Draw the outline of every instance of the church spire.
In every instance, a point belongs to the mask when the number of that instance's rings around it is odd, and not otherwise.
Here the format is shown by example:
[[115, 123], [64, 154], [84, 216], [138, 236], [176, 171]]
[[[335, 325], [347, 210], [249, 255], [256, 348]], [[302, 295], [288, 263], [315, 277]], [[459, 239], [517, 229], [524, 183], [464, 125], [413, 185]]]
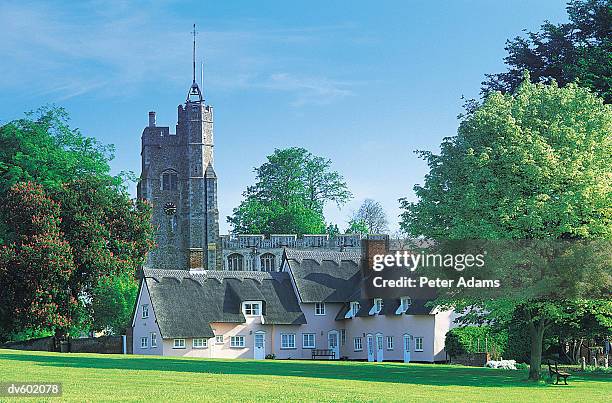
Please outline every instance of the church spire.
[[187, 96], [186, 102], [202, 102], [203, 100], [202, 94], [198, 85], [196, 81], [196, 35], [197, 33], [195, 24], [193, 24], [193, 32], [192, 30], [193, 38], [193, 56], [192, 60], [193, 68], [193, 80]]

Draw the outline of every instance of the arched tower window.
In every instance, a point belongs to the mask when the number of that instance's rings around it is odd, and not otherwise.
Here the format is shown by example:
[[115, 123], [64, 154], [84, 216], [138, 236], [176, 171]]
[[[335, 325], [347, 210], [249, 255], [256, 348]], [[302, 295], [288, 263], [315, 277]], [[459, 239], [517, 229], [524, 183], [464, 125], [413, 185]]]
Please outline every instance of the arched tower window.
[[243, 270], [243, 266], [244, 260], [242, 255], [237, 253], [232, 253], [234, 254], [231, 254], [227, 257], [228, 261], [228, 270], [233, 271], [241, 271]]
[[162, 173], [162, 190], [169, 191], [176, 191], [178, 188], [178, 176], [176, 171], [171, 170], [167, 170]]
[[260, 259], [261, 267], [261, 271], [271, 272], [276, 270], [275, 263], [276, 258], [274, 254], [270, 253], [265, 253], [261, 255]]

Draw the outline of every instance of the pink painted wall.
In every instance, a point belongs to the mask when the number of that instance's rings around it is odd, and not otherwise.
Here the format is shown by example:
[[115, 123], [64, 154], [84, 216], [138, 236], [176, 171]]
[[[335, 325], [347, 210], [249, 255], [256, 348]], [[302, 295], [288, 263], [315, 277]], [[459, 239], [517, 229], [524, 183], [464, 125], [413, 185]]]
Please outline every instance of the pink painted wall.
[[[434, 362], [436, 351], [435, 345], [439, 346], [441, 336], [443, 345], [445, 333], [442, 335], [434, 333], [435, 323], [435, 316], [423, 315], [403, 315], [377, 315], [366, 317], [358, 317], [345, 320], [347, 337], [346, 350], [346, 355], [351, 359], [367, 360], [367, 334], [371, 334], [375, 337], [377, 333], [382, 334], [384, 343], [383, 356], [384, 361], [392, 360], [403, 361], [403, 334], [410, 334], [413, 338], [411, 344], [411, 361]], [[414, 351], [414, 337], [423, 337], [423, 352]], [[354, 351], [353, 340], [356, 336], [362, 338], [363, 351]], [[387, 350], [387, 336], [393, 336], [393, 350]], [[375, 360], [377, 350], [375, 345]]]
[[[192, 339], [185, 339], [185, 349], [175, 349], [173, 339], [162, 340], [160, 331], [155, 321], [154, 308], [151, 303], [145, 282], [138, 300], [138, 310], [134, 322], [134, 335], [133, 342], [134, 354], [149, 354], [211, 358], [254, 358], [254, 342], [255, 332], [265, 331], [265, 354], [275, 353], [277, 359], [311, 359], [311, 348], [303, 348], [302, 334], [312, 332], [315, 336], [315, 349], [328, 349], [328, 332], [338, 331], [340, 343], [340, 331], [345, 329], [346, 339], [345, 344], [339, 343], [339, 356], [346, 356], [350, 359], [359, 360], [367, 360], [367, 333], [375, 336], [378, 332], [383, 335], [383, 360], [403, 361], [403, 335], [407, 333], [412, 336], [411, 347], [411, 361], [433, 362], [445, 360], [444, 343], [446, 332], [453, 326], [452, 322], [456, 315], [450, 311], [438, 312], [434, 315], [377, 315], [366, 317], [360, 317], [336, 321], [335, 317], [343, 304], [326, 303], [326, 314], [322, 316], [315, 315], [315, 304], [300, 304], [308, 323], [303, 325], [272, 325], [262, 324], [260, 316], [247, 318], [247, 322], [242, 324], [226, 323], [211, 323], [214, 333], [224, 336], [224, 342], [218, 345], [214, 338], [208, 339], [207, 348], [193, 348]], [[281, 336], [284, 332], [295, 334], [295, 349], [281, 349]], [[245, 337], [245, 348], [235, 348], [230, 346], [231, 336], [241, 335]], [[354, 351], [354, 337], [362, 337], [363, 351]], [[415, 351], [415, 337], [423, 337], [423, 352]], [[151, 332], [157, 333], [158, 344], [156, 348], [151, 348], [150, 337]], [[142, 304], [149, 304], [149, 318], [142, 319]], [[149, 348], [145, 349], [140, 348], [141, 337], [149, 337]], [[393, 350], [387, 349], [387, 336], [393, 336]], [[377, 350], [375, 345], [375, 360]]]
[[[151, 303], [148, 289], [145, 282], [143, 282], [138, 298], [137, 307], [137, 311], [134, 318], [133, 345], [133, 354], [156, 355], [162, 355], [162, 337], [158, 326], [155, 319], [154, 309]], [[142, 305], [149, 305], [149, 317], [145, 319], [142, 318]], [[157, 336], [157, 347], [151, 347], [151, 333], [155, 333]], [[141, 337], [147, 337], [149, 347], [145, 349], [141, 348]]]

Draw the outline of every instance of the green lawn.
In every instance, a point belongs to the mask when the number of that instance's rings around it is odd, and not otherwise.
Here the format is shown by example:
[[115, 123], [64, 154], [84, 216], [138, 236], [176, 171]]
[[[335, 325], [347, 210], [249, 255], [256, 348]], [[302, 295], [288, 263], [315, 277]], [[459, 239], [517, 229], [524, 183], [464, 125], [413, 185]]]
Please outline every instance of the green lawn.
[[66, 354], [5, 350], [0, 350], [0, 382], [63, 382], [63, 400], [82, 400], [201, 401], [235, 401], [274, 400], [287, 402], [309, 400], [328, 401], [580, 401], [584, 402], [607, 401], [612, 394], [612, 380], [610, 374], [576, 374], [571, 377], [569, 386], [557, 386], [546, 383], [534, 384], [525, 380], [527, 371], [511, 371], [443, 365], [393, 363], [223, 360], [87, 354]]

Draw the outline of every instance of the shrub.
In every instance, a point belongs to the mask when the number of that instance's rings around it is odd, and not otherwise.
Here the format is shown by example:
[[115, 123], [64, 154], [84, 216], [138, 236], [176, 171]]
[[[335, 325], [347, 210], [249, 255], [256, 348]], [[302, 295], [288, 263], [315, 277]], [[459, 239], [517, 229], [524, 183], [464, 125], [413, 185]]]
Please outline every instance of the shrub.
[[446, 339], [445, 343], [447, 353], [452, 357], [462, 355], [468, 353], [472, 353], [488, 351], [494, 358], [498, 358], [503, 355], [507, 347], [508, 339], [507, 332], [503, 331], [497, 332], [493, 332], [491, 326], [472, 326], [458, 327], [450, 330], [446, 335]]

